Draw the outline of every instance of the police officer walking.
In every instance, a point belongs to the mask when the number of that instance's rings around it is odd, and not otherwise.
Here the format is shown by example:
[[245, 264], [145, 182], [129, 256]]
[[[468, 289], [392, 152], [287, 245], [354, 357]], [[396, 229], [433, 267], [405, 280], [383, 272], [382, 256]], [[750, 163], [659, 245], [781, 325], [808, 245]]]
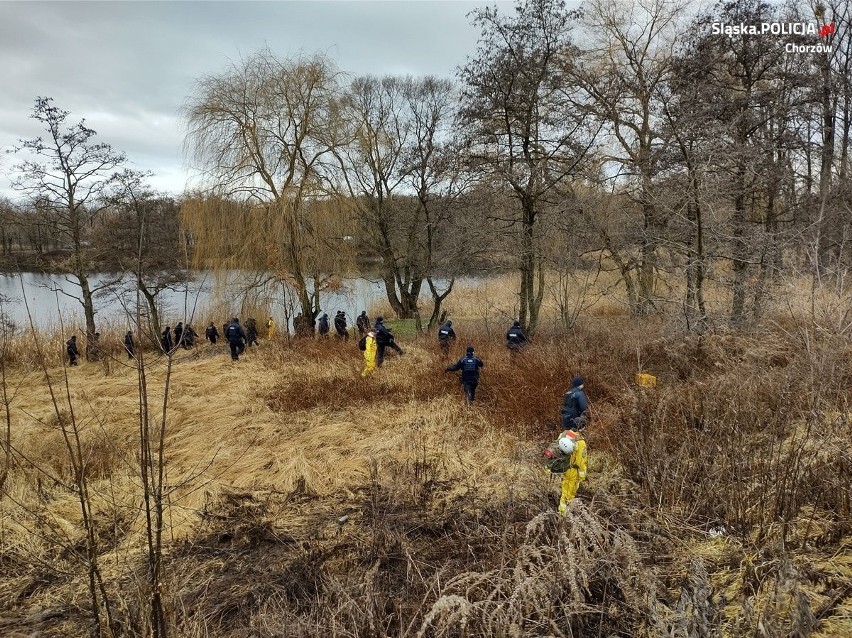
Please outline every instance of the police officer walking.
[[360, 315], [356, 319], [356, 325], [360, 338], [367, 334], [370, 330], [370, 320], [366, 313], [366, 311], [362, 311]]
[[219, 336], [218, 330], [212, 321], [210, 323], [205, 332], [205, 335], [207, 339], [211, 344], [215, 345]]
[[124, 340], [124, 345], [125, 349], [128, 354], [128, 359], [133, 359], [135, 355], [135, 346], [133, 338], [132, 331], [128, 330], [125, 335]]
[[395, 342], [394, 336], [388, 328], [384, 326], [384, 320], [381, 316], [376, 319], [373, 331], [376, 335], [377, 351], [376, 363], [379, 368], [383, 364], [385, 349], [389, 347], [395, 350], [400, 355], [404, 354], [401, 348]]
[[573, 377], [571, 389], [564, 394], [563, 401], [563, 406], [561, 410], [562, 425], [564, 429], [568, 430], [579, 431], [586, 427], [589, 421], [589, 406], [588, 399], [584, 391], [584, 380], [580, 375]]
[[468, 406], [474, 401], [476, 389], [478, 385], [480, 373], [478, 370], [484, 366], [483, 361], [475, 356], [473, 346], [467, 346], [466, 355], [453, 364], [447, 367], [445, 371], [450, 372], [461, 370], [461, 383], [465, 393]]
[[506, 332], [506, 345], [509, 350], [510, 354], [513, 359], [529, 341], [522, 329], [519, 321], [514, 321], [511, 328]]
[[328, 334], [330, 329], [328, 316], [327, 313], [323, 313], [319, 320], [318, 325], [318, 331], [320, 336], [325, 338]]
[[448, 320], [438, 329], [438, 340], [442, 353], [445, 358], [449, 356], [449, 352], [450, 344], [456, 340], [456, 335], [452, 326], [452, 321]]
[[245, 344], [246, 336], [244, 331], [236, 316], [228, 326], [225, 335], [229, 343], [232, 361], [236, 361], [239, 359], [239, 355], [245, 350]]
[[349, 337], [347, 329], [347, 320], [344, 311], [338, 311], [335, 318], [334, 322], [334, 326], [338, 337], [343, 339], [347, 341]]
[[77, 346], [76, 335], [73, 335], [66, 343], [66, 349], [69, 359], [69, 365], [74, 366], [78, 365], [77, 361], [79, 356], [79, 351]]

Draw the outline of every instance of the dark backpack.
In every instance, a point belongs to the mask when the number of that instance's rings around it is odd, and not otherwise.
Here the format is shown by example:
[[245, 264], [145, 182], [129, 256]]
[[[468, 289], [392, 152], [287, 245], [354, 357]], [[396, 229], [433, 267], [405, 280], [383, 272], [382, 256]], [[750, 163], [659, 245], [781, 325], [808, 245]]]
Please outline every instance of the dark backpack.
[[548, 471], [554, 474], [561, 474], [565, 472], [570, 465], [570, 456], [563, 454], [558, 446], [558, 442], [552, 442], [546, 449], [544, 455], [544, 464]]
[[578, 401], [575, 390], [573, 389], [564, 395], [563, 404], [561, 415], [565, 418], [576, 418], [580, 416]]
[[367, 338], [365, 334], [358, 342], [358, 346], [359, 350], [364, 351], [366, 351], [366, 340]]

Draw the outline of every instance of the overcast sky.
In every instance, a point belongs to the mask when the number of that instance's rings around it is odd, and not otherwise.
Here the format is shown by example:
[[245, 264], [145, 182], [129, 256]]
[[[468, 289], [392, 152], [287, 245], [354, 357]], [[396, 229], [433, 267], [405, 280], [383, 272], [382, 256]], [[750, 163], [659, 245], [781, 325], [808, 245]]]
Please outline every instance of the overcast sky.
[[[478, 34], [465, 15], [473, 8], [496, 4], [493, 0], [474, 2], [451, 0], [219, 2], [12, 2], [0, 0], [0, 150], [0, 195], [18, 198], [9, 187], [9, 174], [17, 159], [5, 152], [20, 139], [41, 135], [38, 123], [30, 118], [35, 96], [53, 96], [56, 105], [71, 112], [71, 123], [83, 118], [98, 134], [96, 139], [126, 153], [134, 168], [154, 171], [154, 187], [176, 193], [182, 192], [188, 175], [181, 151], [183, 130], [178, 111], [199, 77], [221, 72], [228, 63], [268, 45], [277, 55], [324, 52], [336, 61], [341, 70], [352, 74], [399, 74], [453, 76], [455, 68], [475, 51]], [[499, 1], [500, 9], [511, 10], [512, 2]]]

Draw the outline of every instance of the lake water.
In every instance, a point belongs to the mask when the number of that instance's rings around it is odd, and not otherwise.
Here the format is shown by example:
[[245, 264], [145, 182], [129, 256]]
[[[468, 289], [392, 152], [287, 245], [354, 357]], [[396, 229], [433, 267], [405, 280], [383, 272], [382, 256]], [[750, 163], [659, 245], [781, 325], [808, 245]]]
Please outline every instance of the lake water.
[[[79, 301], [66, 295], [79, 296], [80, 290], [73, 277], [54, 274], [24, 273], [20, 275], [0, 275], [0, 292], [3, 311], [19, 329], [29, 324], [23, 299], [25, 294], [35, 325], [45, 329], [58, 328], [61, 320], [67, 331], [83, 332], [85, 324], [83, 311]], [[242, 316], [246, 274], [233, 272], [226, 275], [228, 281], [218, 280], [213, 273], [199, 273], [194, 280], [181, 289], [163, 291], [158, 297], [161, 315], [165, 324], [172, 324], [191, 316], [190, 322], [201, 332], [206, 320], [215, 320], [219, 326], [232, 316]], [[343, 278], [337, 291], [320, 293], [320, 301], [323, 312], [327, 312], [332, 320], [337, 310], [345, 310], [350, 327], [361, 311], [386, 301], [383, 282], [361, 278]], [[99, 329], [103, 326], [122, 328], [129, 327], [128, 312], [135, 312], [135, 293], [132, 289], [132, 278], [124, 291], [101, 292], [95, 296], [96, 322]], [[256, 306], [268, 304], [278, 325], [283, 323], [284, 296], [280, 285], [271, 285], [264, 289], [251, 294], [250, 299]], [[92, 288], [110, 279], [108, 275], [93, 275], [89, 281]], [[260, 325], [265, 324], [265, 317], [256, 316]], [[214, 308], [217, 316], [209, 316]]]

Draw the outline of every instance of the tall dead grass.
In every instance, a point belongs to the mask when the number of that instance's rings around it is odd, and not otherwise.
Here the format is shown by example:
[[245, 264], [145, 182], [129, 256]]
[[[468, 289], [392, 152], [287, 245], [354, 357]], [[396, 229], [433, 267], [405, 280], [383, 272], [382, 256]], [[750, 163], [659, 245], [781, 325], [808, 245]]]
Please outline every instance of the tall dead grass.
[[[414, 339], [371, 377], [361, 380], [362, 357], [355, 344], [326, 339], [263, 343], [232, 363], [224, 345], [179, 354], [173, 372], [167, 446], [167, 547], [163, 588], [171, 626], [182, 636], [681, 635], [751, 634], [763, 626], [769, 635], [846, 635], [852, 565], [843, 562], [849, 541], [848, 369], [844, 341], [816, 338], [806, 342], [787, 327], [759, 334], [680, 335], [664, 317], [638, 324], [605, 316], [582, 321], [570, 335], [541, 333], [519, 358], [510, 360], [497, 327], [462, 315], [456, 320], [458, 356], [469, 342], [486, 362], [475, 404], [466, 408], [456, 375], [448, 374], [431, 338]], [[70, 553], [81, 540], [80, 521], [43, 388], [22, 370], [14, 375], [13, 443], [17, 460], [0, 501], [0, 617], [23, 622], [44, 608], [64, 610], [37, 627], [54, 635], [83, 636], [85, 590]], [[71, 397], [78, 415], [104, 574], [125, 635], [143, 635], [143, 529], [138, 480], [133, 472], [137, 382], [133, 371], [117, 365], [108, 377], [98, 365], [69, 370]], [[565, 520], [553, 514], [558, 485], [537, 463], [542, 444], [554, 436], [562, 395], [577, 372], [585, 376], [592, 407], [590, 479]], [[638, 390], [631, 379], [640, 366], [659, 377], [656, 390]], [[154, 388], [164, 378], [165, 364], [155, 359], [148, 372]]]

